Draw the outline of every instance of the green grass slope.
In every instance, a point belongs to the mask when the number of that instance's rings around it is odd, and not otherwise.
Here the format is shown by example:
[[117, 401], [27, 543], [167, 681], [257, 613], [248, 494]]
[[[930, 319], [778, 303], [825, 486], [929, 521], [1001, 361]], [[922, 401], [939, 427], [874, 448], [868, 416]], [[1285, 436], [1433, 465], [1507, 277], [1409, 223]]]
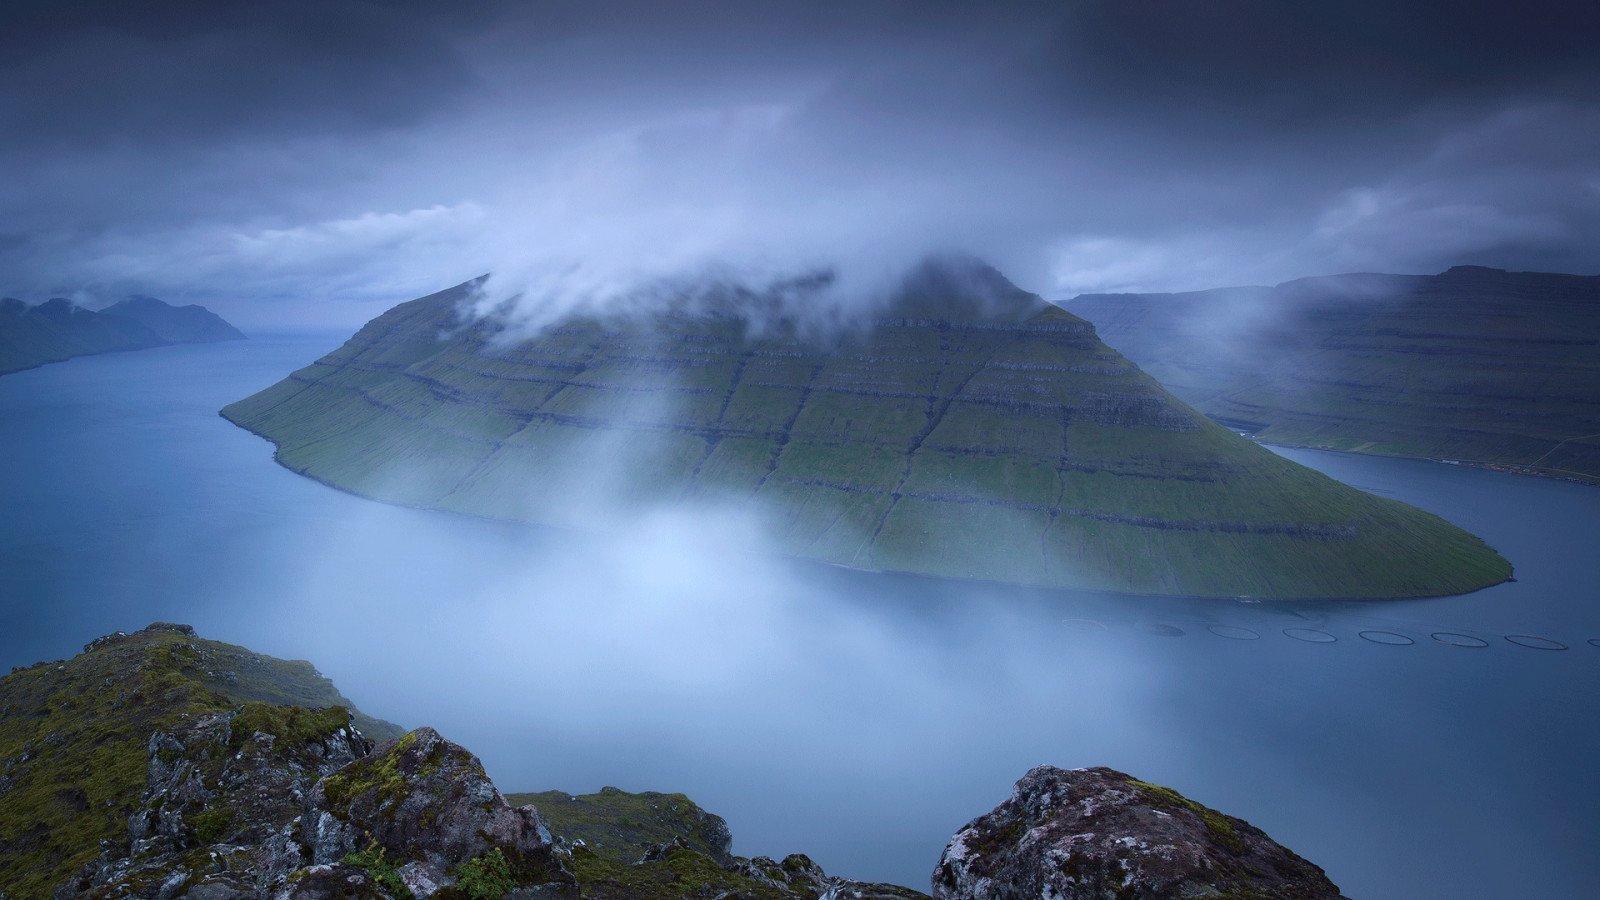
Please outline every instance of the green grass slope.
[[1094, 323], [1101, 335], [1185, 400], [1205, 412], [1275, 443], [1378, 454], [1460, 460], [1600, 483], [1600, 277], [1510, 272], [1459, 266], [1437, 276], [1360, 275], [1299, 280], [1270, 288], [1234, 288], [1178, 294], [1107, 294], [1078, 296], [1066, 306]]
[[572, 795], [559, 791], [505, 795], [513, 805], [533, 804], [554, 833], [573, 845], [571, 862], [583, 900], [635, 900], [736, 897], [757, 900], [829, 896], [862, 898], [866, 900], [913, 900], [927, 897], [920, 892], [890, 884], [838, 883], [803, 855], [793, 854], [780, 861], [767, 858], [744, 859], [731, 854], [731, 837], [725, 820], [704, 810], [681, 793], [630, 792], [607, 786], [594, 794]]
[[[228, 710], [251, 701], [316, 708], [353, 707], [309, 662], [277, 660], [236, 646], [198, 638], [181, 626], [155, 626], [131, 635], [99, 639], [75, 658], [18, 668], [0, 680], [0, 891], [18, 898], [51, 896], [52, 888], [98, 854], [100, 840], [127, 841], [127, 821], [146, 783], [147, 740], [154, 731], [168, 729], [188, 715]], [[353, 712], [353, 723], [377, 741], [400, 735], [399, 727]]]
[[575, 796], [562, 791], [506, 794], [507, 800], [515, 806], [533, 804], [548, 821], [553, 832], [571, 841], [581, 841], [590, 851], [615, 863], [635, 863], [650, 849], [675, 841], [722, 864], [731, 861], [731, 835], [724, 819], [705, 811], [681, 793], [626, 792], [614, 787], [604, 787], [597, 793]]
[[152, 330], [164, 340], [175, 343], [203, 343], [244, 339], [245, 335], [219, 316], [202, 306], [196, 305], [174, 306], [156, 298], [147, 296], [134, 296], [100, 310], [100, 314], [136, 321]]
[[924, 274], [870, 328], [825, 342], [774, 329], [753, 334], [745, 321], [728, 315], [665, 313], [645, 321], [570, 320], [530, 340], [503, 347], [488, 324], [458, 322], [457, 308], [472, 292], [469, 284], [400, 305], [371, 321], [341, 348], [271, 387], [222, 410], [228, 419], [273, 441], [282, 465], [346, 490], [391, 502], [557, 526], [607, 527], [597, 509], [638, 510], [655, 503], [704, 500], [762, 512], [782, 553], [862, 568], [1019, 583], [1159, 594], [1297, 597], [1397, 597], [1460, 593], [1505, 580], [1511, 567], [1477, 538], [1411, 506], [1365, 494], [1273, 454], [1199, 415], [1099, 339], [1091, 325], [984, 271]]

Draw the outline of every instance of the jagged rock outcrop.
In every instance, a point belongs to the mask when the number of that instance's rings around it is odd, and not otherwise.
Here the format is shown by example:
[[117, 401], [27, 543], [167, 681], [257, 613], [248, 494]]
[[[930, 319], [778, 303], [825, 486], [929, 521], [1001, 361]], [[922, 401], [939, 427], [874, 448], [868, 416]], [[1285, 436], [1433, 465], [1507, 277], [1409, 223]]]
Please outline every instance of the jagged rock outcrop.
[[[339, 729], [350, 726], [383, 740], [404, 733], [398, 726], [363, 714], [306, 660], [283, 660], [197, 636], [188, 625], [157, 623], [145, 629], [95, 638], [77, 657], [16, 667], [0, 681], [0, 889], [27, 900], [50, 895], [59, 885], [94, 877], [95, 867], [121, 857], [135, 841], [164, 837], [150, 849], [191, 851], [240, 829], [247, 820], [279, 826], [288, 814], [271, 805], [277, 796], [304, 795], [320, 772], [341, 757]], [[225, 783], [273, 785], [273, 790], [259, 797], [228, 788], [228, 803], [214, 803], [220, 776]], [[194, 799], [194, 804], [176, 803], [161, 817], [171, 797]], [[182, 773], [169, 768], [178, 759], [190, 760]], [[272, 737], [270, 744], [255, 740], [256, 732]], [[98, 879], [109, 882], [116, 873], [104, 872]]]
[[363, 850], [397, 862], [399, 875], [414, 895], [425, 896], [454, 881], [454, 870], [462, 864], [497, 852], [519, 885], [572, 884], [572, 877], [554, 852], [551, 833], [532, 805], [513, 808], [493, 785], [476, 756], [425, 727], [386, 744], [319, 782], [312, 791], [301, 834], [315, 864], [333, 864]]
[[508, 889], [538, 888], [539, 896], [576, 896], [575, 881], [533, 806], [512, 808], [489, 780], [475, 756], [424, 727], [374, 749], [351, 725], [344, 709], [310, 710], [256, 703], [226, 713], [201, 716], [172, 731], [152, 734], [148, 743], [148, 786], [128, 825], [129, 844], [104, 846], [101, 857], [56, 891], [59, 897], [196, 897], [217, 898], [271, 897], [288, 900], [351, 896], [400, 897], [458, 896], [453, 886], [476, 869], [493, 866]]
[[400, 305], [369, 322], [344, 346], [270, 388], [223, 408], [224, 417], [273, 441], [281, 464], [322, 481], [375, 499], [539, 524], [607, 531], [659, 504], [704, 503], [756, 517], [765, 532], [752, 546], [851, 567], [1028, 584], [1159, 594], [1279, 597], [1403, 597], [1457, 593], [1504, 581], [1511, 567], [1481, 541], [1431, 514], [1357, 490], [1277, 456], [1197, 414], [1098, 338], [1090, 324], [1022, 290], [988, 267], [950, 265], [911, 276], [888, 308], [831, 341], [779, 321], [758, 326], [738, 308], [668, 309], [631, 318], [571, 318], [522, 341], [512, 340], [494, 320], [461, 315], [475, 297], [473, 282]]
[[175, 306], [153, 297], [145, 296], [134, 296], [100, 310], [103, 315], [116, 316], [139, 322], [149, 328], [165, 341], [173, 343], [204, 343], [244, 339], [245, 335], [219, 316], [202, 306], [194, 304]]
[[932, 877], [935, 900], [1018, 900], [1040, 898], [1160, 898], [1183, 897], [1334, 898], [1342, 896], [1322, 870], [1277, 843], [1249, 823], [1205, 807], [1168, 788], [1151, 785], [1107, 768], [1067, 770], [1041, 765], [1019, 779], [1009, 800], [963, 827], [948, 844]]

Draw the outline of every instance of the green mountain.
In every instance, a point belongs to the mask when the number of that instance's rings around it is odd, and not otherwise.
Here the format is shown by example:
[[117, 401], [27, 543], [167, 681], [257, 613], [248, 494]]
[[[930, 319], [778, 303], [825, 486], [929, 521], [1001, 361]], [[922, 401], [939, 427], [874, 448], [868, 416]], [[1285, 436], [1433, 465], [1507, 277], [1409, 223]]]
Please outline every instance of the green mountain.
[[[345, 346], [221, 414], [276, 443], [281, 464], [329, 484], [384, 501], [542, 524], [603, 529], [652, 504], [702, 500], [760, 514], [781, 553], [861, 568], [1029, 584], [1161, 594], [1292, 597], [1396, 597], [1460, 593], [1503, 581], [1511, 566], [1476, 538], [1411, 506], [1366, 494], [1272, 454], [1196, 413], [1097, 338], [1090, 324], [1017, 288], [987, 267], [929, 267], [909, 276], [897, 299], [864, 327], [825, 339], [770, 314], [773, 297], [728, 289], [717, 303], [685, 303], [650, 317], [570, 319], [528, 340], [514, 341], [492, 323], [458, 316], [474, 282], [399, 305], [365, 325]], [[727, 310], [764, 310], [759, 321]]]
[[1462, 265], [1435, 276], [1353, 275], [1298, 280], [1272, 287], [1243, 287], [1174, 294], [1104, 294], [1079, 296], [1066, 306], [1094, 323], [1103, 337], [1204, 413], [1273, 443], [1340, 450], [1471, 462], [1600, 482], [1600, 277], [1512, 272]]
[[530, 804], [536, 806], [554, 831], [573, 841], [579, 841], [596, 855], [622, 864], [637, 861], [654, 847], [674, 841], [720, 863], [732, 862], [732, 837], [725, 820], [700, 808], [684, 794], [652, 792], [632, 793], [608, 786], [593, 794], [574, 795], [561, 791], [506, 794], [508, 801], [518, 806]]
[[168, 343], [198, 343], [245, 339], [245, 335], [219, 316], [202, 306], [196, 305], [174, 306], [150, 296], [135, 296], [100, 310], [101, 314], [134, 320], [148, 327]]
[[154, 298], [141, 297], [123, 301], [98, 312], [81, 307], [64, 298], [55, 298], [33, 307], [13, 298], [0, 299], [0, 375], [84, 355], [151, 348], [170, 344], [238, 339], [245, 337], [217, 315], [199, 306], [174, 307]]

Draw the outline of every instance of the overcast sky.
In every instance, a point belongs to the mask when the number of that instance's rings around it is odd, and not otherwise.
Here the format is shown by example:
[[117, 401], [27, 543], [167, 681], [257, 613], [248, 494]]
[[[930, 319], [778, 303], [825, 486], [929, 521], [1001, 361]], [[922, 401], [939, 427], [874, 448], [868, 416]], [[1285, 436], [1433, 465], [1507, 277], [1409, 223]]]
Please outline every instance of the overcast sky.
[[1600, 10], [1587, 3], [1363, 0], [1309, 4], [1248, 0], [942, 4], [909, 2], [531, 3], [318, 0], [271, 2], [8, 2], [0, 25], [0, 295], [106, 302], [134, 292], [211, 305], [246, 326], [357, 324], [396, 302], [493, 270], [526, 284], [595, 290], [711, 264], [777, 275], [823, 265], [883, 274], [929, 251], [960, 250], [986, 257], [1023, 286], [1058, 299], [1083, 291], [1188, 289], [1348, 271], [1434, 272], [1458, 263], [1600, 273]]

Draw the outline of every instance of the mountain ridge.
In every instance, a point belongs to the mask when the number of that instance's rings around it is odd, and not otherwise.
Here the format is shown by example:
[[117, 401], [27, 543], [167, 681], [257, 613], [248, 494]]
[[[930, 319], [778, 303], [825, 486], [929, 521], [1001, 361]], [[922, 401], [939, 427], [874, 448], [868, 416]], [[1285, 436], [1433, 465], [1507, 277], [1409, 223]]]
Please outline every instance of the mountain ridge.
[[0, 299], [0, 376], [80, 356], [155, 348], [172, 344], [244, 339], [245, 335], [204, 307], [196, 305], [175, 307], [151, 297], [134, 297], [95, 312], [64, 298], [53, 298], [33, 307], [15, 298]]
[[1264, 440], [1284, 445], [1463, 462], [1600, 484], [1600, 281], [1600, 276], [1510, 271], [1481, 266], [1457, 266], [1435, 275], [1357, 274], [1298, 279], [1269, 287], [1214, 288], [1195, 292], [1083, 294], [1066, 303], [1099, 326], [1104, 337], [1199, 410]]

